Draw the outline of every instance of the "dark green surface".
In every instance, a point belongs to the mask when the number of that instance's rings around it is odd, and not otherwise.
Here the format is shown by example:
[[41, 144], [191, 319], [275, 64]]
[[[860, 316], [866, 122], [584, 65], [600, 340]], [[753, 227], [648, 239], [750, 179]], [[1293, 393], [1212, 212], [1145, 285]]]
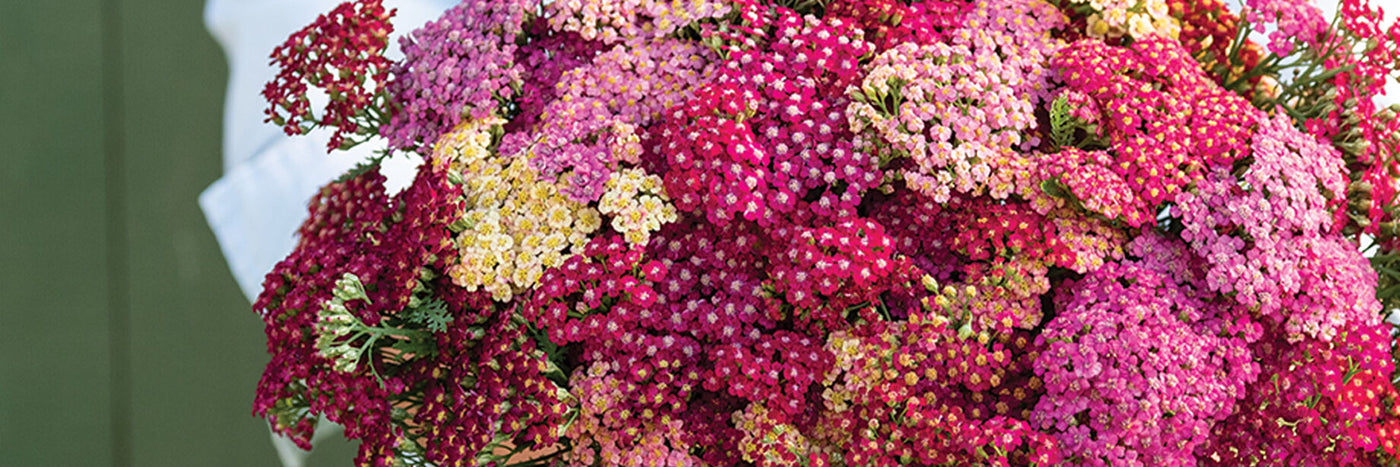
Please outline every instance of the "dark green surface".
[[[166, 0], [62, 0], [49, 2], [0, 0], [0, 325], [0, 466], [277, 466], [264, 423], [250, 415], [253, 390], [266, 358], [260, 322], [238, 290], [196, 203], [199, 192], [220, 176], [221, 110], [226, 71], [223, 55], [201, 25], [203, 2]], [[312, 457], [311, 465], [349, 465], [353, 449], [343, 441]]]
[[[0, 361], [0, 465], [101, 465], [110, 462], [110, 413], [106, 246], [101, 104], [100, 15], [97, 1], [11, 2], [0, 9], [0, 151], [4, 165], [0, 173], [0, 264], [4, 268], [0, 283]], [[51, 29], [58, 24], [68, 25], [62, 31]]]

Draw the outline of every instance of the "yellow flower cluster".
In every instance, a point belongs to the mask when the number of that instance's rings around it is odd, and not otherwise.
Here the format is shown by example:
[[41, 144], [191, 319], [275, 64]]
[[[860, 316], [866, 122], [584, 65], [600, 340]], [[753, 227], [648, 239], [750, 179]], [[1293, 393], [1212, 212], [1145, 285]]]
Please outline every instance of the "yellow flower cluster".
[[602, 218], [595, 209], [573, 201], [559, 191], [561, 181], [554, 177], [542, 178], [523, 157], [508, 158], [499, 156], [492, 150], [493, 130], [505, 122], [498, 119], [468, 121], [436, 142], [433, 157], [435, 163], [447, 163], [460, 177], [467, 202], [460, 225], [465, 227], [456, 238], [461, 260], [447, 271], [455, 284], [471, 291], [483, 288], [499, 301], [508, 301], [516, 294], [534, 287], [546, 268], [557, 266], [587, 243], [589, 235], [601, 226]]
[[1126, 35], [1135, 39], [1143, 39], [1154, 34], [1159, 36], [1175, 39], [1179, 37], [1180, 25], [1176, 19], [1171, 16], [1165, 0], [1071, 0], [1077, 4], [1086, 4], [1096, 12], [1087, 18], [1087, 33], [1092, 37], [1101, 39], [1106, 37], [1115, 38]]
[[628, 168], [612, 173], [606, 185], [606, 190], [599, 202], [599, 212], [612, 217], [611, 225], [615, 231], [623, 234], [628, 242], [634, 245], [643, 245], [647, 243], [652, 232], [659, 230], [662, 225], [675, 221], [678, 217], [677, 211], [669, 201], [660, 178], [635, 168]]

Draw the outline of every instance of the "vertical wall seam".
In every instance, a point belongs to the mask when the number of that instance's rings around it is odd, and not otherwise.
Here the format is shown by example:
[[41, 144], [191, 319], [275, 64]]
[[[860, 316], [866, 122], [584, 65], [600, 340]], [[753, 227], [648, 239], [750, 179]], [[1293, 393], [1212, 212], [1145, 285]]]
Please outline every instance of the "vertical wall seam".
[[130, 327], [129, 239], [127, 217], [125, 138], [125, 94], [122, 15], [120, 0], [103, 0], [101, 6], [103, 154], [105, 195], [104, 199], [107, 254], [106, 284], [108, 295], [109, 327], [109, 410], [112, 466], [117, 467], [133, 466], [132, 437], [132, 395]]

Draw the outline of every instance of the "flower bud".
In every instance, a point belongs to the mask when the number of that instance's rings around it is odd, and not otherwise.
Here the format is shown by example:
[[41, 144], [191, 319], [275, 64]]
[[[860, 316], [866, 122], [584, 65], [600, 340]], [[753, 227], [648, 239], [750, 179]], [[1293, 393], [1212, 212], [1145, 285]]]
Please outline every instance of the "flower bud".
[[347, 272], [343, 274], [341, 278], [336, 281], [336, 286], [332, 294], [338, 299], [344, 301], [349, 301], [359, 299], [369, 302], [363, 285], [356, 275]]
[[971, 326], [970, 322], [965, 322], [958, 330], [957, 338], [961, 340], [965, 340], [972, 336], [974, 332]]
[[939, 295], [934, 298], [935, 304], [942, 309], [946, 310], [946, 309], [950, 308], [951, 304], [950, 300], [947, 297], [947, 295]]
[[929, 275], [924, 275], [921, 279], [922, 284], [926, 290], [932, 293], [936, 293], [938, 288], [938, 283], [934, 278]]
[[[1346, 115], [1342, 122], [1346, 126], [1351, 127], [1355, 126], [1361, 122], [1361, 116], [1354, 112], [1346, 112]], [[1360, 131], [1356, 128], [1352, 128], [1352, 131]]]
[[1362, 194], [1369, 195], [1372, 193], [1373, 187], [1370, 183], [1363, 180], [1359, 180], [1348, 185], [1348, 195], [1354, 194]]

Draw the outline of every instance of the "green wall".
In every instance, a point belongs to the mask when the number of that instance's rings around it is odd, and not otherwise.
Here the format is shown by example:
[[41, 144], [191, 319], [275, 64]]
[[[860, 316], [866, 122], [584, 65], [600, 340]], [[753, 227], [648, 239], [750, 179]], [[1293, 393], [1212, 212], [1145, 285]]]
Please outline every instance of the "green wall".
[[[221, 175], [221, 109], [226, 76], [224, 56], [202, 25], [202, 0], [0, 0], [0, 356], [0, 466], [278, 466], [264, 423], [250, 414], [254, 387], [266, 360], [261, 323], [239, 292], [196, 203], [197, 194]], [[349, 465], [354, 449], [343, 441], [313, 454], [311, 465]]]

